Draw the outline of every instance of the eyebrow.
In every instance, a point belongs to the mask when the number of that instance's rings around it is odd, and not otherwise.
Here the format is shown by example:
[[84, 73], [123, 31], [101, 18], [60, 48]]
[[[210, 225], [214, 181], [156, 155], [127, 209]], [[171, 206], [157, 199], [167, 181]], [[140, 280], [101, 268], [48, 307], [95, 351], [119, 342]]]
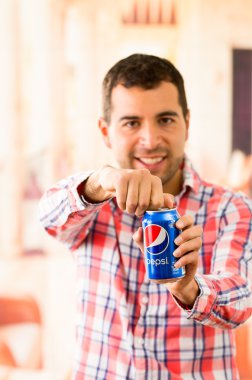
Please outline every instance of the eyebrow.
[[118, 121], [120, 122], [121, 121], [128, 120], [132, 120], [141, 119], [141, 118], [140, 116], [132, 115], [127, 115], [129, 116], [124, 116], [120, 117]]
[[[177, 112], [168, 110], [157, 114], [156, 117], [160, 117], [169, 116], [177, 117], [179, 116]], [[142, 118], [141, 116], [133, 115], [124, 115], [126, 116], [122, 116], [118, 121], [133, 120], [138, 120]]]
[[166, 111], [162, 112], [158, 114], [157, 113], [157, 117], [170, 116], [178, 117], [179, 116], [177, 112], [173, 111]]

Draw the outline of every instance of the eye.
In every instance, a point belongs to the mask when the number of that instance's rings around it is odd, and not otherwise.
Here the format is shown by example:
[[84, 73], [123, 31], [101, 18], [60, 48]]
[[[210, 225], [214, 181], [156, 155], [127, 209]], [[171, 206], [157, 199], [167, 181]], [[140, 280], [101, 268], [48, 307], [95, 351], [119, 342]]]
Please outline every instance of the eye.
[[122, 125], [125, 127], [127, 127], [131, 129], [138, 127], [140, 124], [141, 123], [137, 120], [128, 120]]
[[174, 122], [175, 120], [173, 118], [166, 116], [168, 117], [163, 117], [159, 119], [159, 124], [162, 126], [168, 126]]

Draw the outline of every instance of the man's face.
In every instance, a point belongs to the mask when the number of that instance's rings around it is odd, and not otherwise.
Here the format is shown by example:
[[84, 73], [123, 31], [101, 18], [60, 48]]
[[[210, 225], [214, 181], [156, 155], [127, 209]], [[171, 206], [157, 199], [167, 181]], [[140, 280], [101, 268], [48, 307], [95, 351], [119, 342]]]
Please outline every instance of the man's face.
[[113, 150], [114, 156], [120, 168], [135, 169], [147, 168], [152, 174], [161, 178], [163, 184], [164, 190], [169, 188], [170, 183], [179, 178], [178, 174], [180, 166], [183, 160], [185, 143], [188, 135], [189, 116], [188, 114], [185, 121], [182, 110], [178, 97], [178, 91], [175, 85], [169, 82], [162, 82], [159, 86], [153, 89], [146, 90], [139, 87], [126, 88], [122, 85], [118, 85], [113, 89], [111, 99], [111, 120], [109, 126], [102, 118], [100, 121], [100, 128], [107, 146]]

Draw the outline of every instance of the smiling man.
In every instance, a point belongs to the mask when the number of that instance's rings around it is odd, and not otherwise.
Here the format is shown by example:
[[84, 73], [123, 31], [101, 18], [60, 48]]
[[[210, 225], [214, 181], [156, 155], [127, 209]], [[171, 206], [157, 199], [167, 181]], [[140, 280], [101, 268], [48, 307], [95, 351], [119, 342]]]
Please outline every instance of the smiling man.
[[[251, 202], [248, 198], [203, 181], [195, 171], [184, 151], [189, 129], [189, 114], [182, 75], [168, 60], [149, 55], [135, 54], [116, 63], [106, 75], [103, 84], [103, 114], [99, 121], [99, 127], [105, 143], [113, 152], [118, 166], [114, 167], [107, 165], [96, 171], [79, 173], [62, 180], [45, 193], [40, 203], [41, 220], [47, 232], [75, 251], [79, 290], [77, 296], [79, 317], [77, 323], [77, 352], [73, 375], [74, 380], [93, 379], [158, 380], [199, 379], [237, 379], [233, 330], [248, 319], [251, 313], [251, 273], [248, 266], [252, 259]], [[146, 209], [172, 208], [175, 204], [181, 216], [176, 225], [182, 231], [173, 255], [178, 258], [177, 266], [185, 266], [186, 275], [177, 282], [160, 284], [149, 281], [145, 273], [142, 236], [141, 217]]]
[[111, 103], [112, 111], [108, 123], [107, 119], [100, 119], [100, 128], [107, 146], [112, 148], [113, 152], [118, 163], [121, 168], [144, 169], [148, 169], [150, 173], [161, 178], [164, 192], [175, 193], [180, 190], [182, 173], [180, 169], [183, 159], [185, 142], [188, 136], [189, 114], [187, 110], [185, 118], [178, 97], [178, 91], [173, 83], [162, 81], [159, 85], [147, 90], [136, 86], [127, 88], [119, 83], [113, 90], [111, 96]]

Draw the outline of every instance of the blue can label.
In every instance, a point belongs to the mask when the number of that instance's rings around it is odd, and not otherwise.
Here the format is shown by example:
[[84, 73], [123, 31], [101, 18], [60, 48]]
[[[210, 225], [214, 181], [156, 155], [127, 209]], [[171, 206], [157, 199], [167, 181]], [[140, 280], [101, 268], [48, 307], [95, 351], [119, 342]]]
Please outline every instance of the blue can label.
[[176, 247], [174, 240], [180, 232], [175, 226], [175, 223], [179, 216], [176, 209], [169, 210], [150, 211], [147, 211], [144, 215], [142, 223], [144, 232], [144, 246], [146, 266], [149, 278], [155, 280], [162, 280], [173, 281], [184, 276], [185, 274], [185, 268], [175, 268], [174, 265], [177, 259], [172, 255]]

